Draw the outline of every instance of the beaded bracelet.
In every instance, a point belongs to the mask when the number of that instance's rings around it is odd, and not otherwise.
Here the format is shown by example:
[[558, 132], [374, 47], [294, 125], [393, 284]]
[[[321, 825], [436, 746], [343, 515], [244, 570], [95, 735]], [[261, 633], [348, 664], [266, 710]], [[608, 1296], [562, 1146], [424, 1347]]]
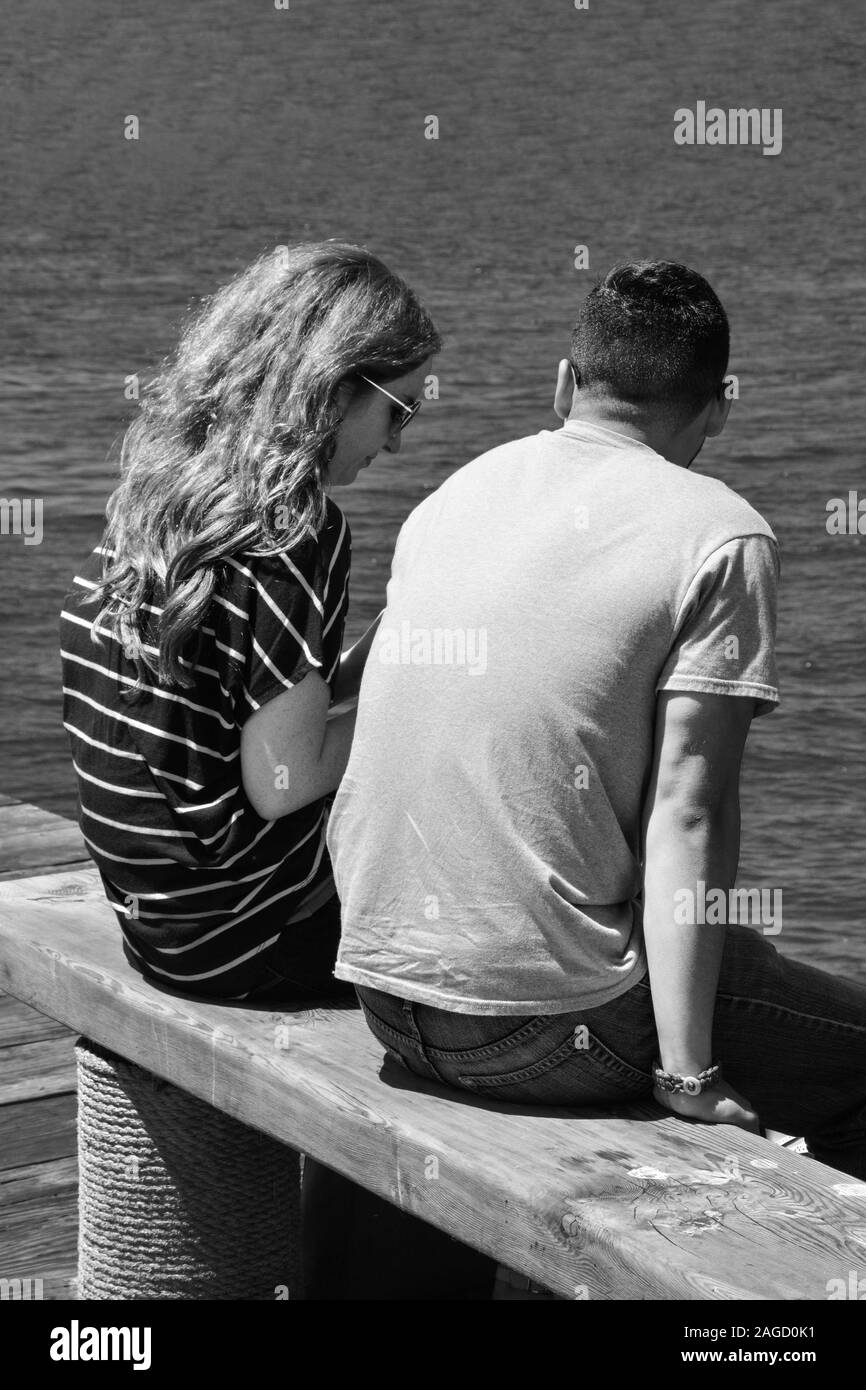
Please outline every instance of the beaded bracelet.
[[722, 1076], [721, 1064], [715, 1064], [693, 1076], [684, 1076], [665, 1072], [657, 1061], [652, 1068], [652, 1077], [656, 1087], [670, 1093], [682, 1092], [688, 1095], [697, 1095], [721, 1082]]

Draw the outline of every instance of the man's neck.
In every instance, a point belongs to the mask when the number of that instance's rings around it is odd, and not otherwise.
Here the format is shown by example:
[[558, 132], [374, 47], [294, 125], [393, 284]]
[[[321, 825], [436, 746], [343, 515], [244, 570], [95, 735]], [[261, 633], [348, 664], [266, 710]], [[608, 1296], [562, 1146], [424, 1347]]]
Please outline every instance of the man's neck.
[[603, 403], [585, 402], [574, 407], [568, 418], [568, 423], [585, 423], [603, 428], [633, 439], [657, 451], [658, 432], [652, 430], [649, 426], [624, 420]]
[[583, 424], [599, 427], [632, 439], [650, 449], [663, 458], [679, 466], [690, 467], [703, 443], [703, 435], [695, 436], [690, 432], [672, 435], [669, 430], [657, 421], [651, 422], [626, 419], [605, 401], [578, 400], [573, 407], [566, 423]]

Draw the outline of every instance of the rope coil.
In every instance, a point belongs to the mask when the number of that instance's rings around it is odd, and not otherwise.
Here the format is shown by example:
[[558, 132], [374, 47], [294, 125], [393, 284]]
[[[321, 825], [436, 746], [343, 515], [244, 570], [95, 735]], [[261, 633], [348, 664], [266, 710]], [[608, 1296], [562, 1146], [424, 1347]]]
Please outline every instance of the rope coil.
[[270, 1300], [299, 1296], [299, 1155], [279, 1142], [239, 1122], [128, 1061], [83, 1038], [77, 1041], [79, 1184], [79, 1300]]

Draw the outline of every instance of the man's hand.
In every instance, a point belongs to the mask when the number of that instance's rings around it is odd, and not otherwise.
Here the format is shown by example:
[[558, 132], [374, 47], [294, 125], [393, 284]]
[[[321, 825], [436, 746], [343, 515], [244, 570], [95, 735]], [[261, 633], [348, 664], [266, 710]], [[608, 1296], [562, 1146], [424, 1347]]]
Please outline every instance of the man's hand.
[[683, 1092], [671, 1093], [654, 1086], [653, 1093], [654, 1099], [666, 1109], [680, 1117], [710, 1123], [722, 1123], [731, 1124], [759, 1134], [760, 1123], [757, 1115], [747, 1100], [726, 1083], [724, 1082], [694, 1096]]

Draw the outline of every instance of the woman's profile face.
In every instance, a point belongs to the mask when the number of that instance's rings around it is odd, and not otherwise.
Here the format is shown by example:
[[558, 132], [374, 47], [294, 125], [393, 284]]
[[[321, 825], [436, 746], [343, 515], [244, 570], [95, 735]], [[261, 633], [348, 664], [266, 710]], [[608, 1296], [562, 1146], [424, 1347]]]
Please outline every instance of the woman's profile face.
[[[400, 451], [402, 439], [399, 427], [404, 414], [391, 396], [408, 405], [422, 396], [424, 383], [432, 357], [415, 370], [382, 384], [389, 395], [371, 385], [365, 386], [345, 401], [342, 421], [339, 428], [336, 448], [328, 468], [328, 486], [346, 486], [354, 482], [360, 471], [371, 463], [381, 449], [395, 454]], [[407, 428], [413, 428], [414, 420]]]

